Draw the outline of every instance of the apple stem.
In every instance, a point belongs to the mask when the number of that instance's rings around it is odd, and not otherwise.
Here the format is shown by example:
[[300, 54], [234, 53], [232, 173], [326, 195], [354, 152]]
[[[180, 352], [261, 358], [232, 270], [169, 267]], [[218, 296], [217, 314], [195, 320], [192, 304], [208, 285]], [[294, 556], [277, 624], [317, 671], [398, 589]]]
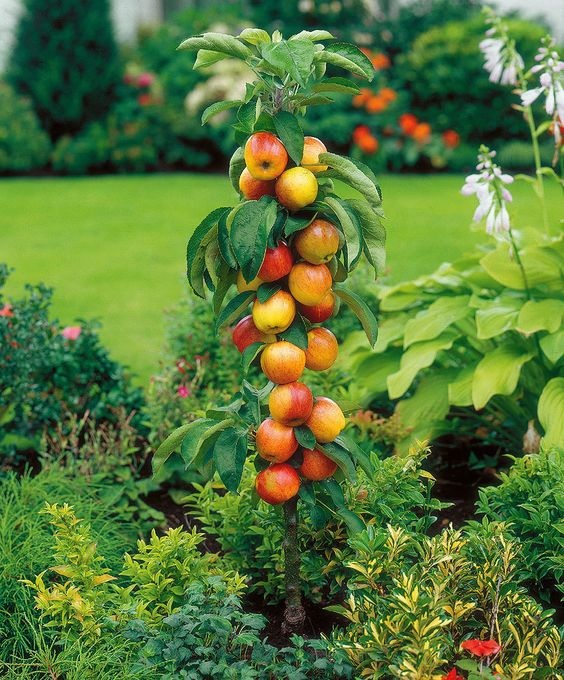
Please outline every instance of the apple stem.
[[286, 603], [282, 628], [283, 634], [299, 633], [303, 628], [305, 620], [305, 612], [301, 599], [300, 576], [300, 558], [298, 544], [298, 495], [284, 503], [285, 535], [284, 543]]

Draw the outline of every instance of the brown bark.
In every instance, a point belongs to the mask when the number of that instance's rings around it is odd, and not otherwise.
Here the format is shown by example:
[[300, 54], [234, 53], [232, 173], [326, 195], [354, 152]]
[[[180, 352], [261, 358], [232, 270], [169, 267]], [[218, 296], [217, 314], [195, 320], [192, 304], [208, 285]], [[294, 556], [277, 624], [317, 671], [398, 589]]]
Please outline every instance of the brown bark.
[[298, 497], [296, 496], [284, 504], [285, 534], [284, 543], [286, 604], [282, 629], [284, 634], [300, 633], [303, 629], [305, 618], [305, 611], [302, 605], [300, 582], [300, 560], [298, 544], [298, 512], [297, 507]]

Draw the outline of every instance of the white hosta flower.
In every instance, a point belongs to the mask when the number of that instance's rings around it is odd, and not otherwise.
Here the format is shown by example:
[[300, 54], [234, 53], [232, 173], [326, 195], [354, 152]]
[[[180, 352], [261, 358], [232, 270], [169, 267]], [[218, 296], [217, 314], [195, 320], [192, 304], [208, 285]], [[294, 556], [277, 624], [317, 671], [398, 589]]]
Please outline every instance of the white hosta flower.
[[540, 48], [535, 58], [538, 63], [531, 69], [531, 73], [540, 73], [538, 86], [521, 93], [521, 101], [524, 107], [528, 107], [542, 95], [545, 95], [545, 108], [547, 115], [556, 120], [564, 121], [564, 62], [560, 60], [558, 53], [554, 49], [554, 41], [551, 37], [544, 40], [545, 46]]
[[486, 219], [486, 230], [488, 234], [500, 235], [510, 230], [510, 220], [506, 204], [512, 201], [511, 194], [505, 185], [513, 182], [512, 176], [502, 172], [501, 168], [493, 161], [496, 152], [481, 146], [476, 169], [481, 172], [467, 176], [461, 192], [464, 196], [476, 195], [478, 205], [473, 216], [473, 221], [478, 222]]
[[522, 58], [515, 48], [514, 41], [509, 38], [507, 26], [490, 8], [484, 8], [487, 15], [486, 22], [492, 26], [486, 33], [488, 37], [480, 42], [479, 46], [485, 58], [484, 68], [489, 74], [489, 81], [505, 85], [516, 85], [518, 78], [524, 67], [524, 63]]

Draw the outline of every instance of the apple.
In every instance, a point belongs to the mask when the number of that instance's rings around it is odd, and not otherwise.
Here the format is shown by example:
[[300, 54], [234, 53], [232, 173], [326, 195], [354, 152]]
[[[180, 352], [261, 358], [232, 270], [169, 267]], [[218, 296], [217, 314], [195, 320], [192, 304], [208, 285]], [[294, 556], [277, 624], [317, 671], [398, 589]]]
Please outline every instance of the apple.
[[333, 282], [330, 271], [325, 264], [314, 265], [307, 262], [299, 262], [293, 266], [289, 274], [288, 285], [293, 296], [298, 302], [308, 306], [314, 306], [320, 304], [330, 290]]
[[300, 166], [306, 166], [312, 173], [317, 174], [328, 169], [328, 166], [318, 164], [320, 153], [327, 153], [327, 148], [323, 142], [317, 138], [312, 136], [304, 136], [304, 150]]
[[232, 339], [238, 350], [242, 353], [250, 345], [257, 342], [261, 342], [266, 344], [271, 343], [276, 341], [276, 336], [272, 334], [268, 335], [258, 330], [253, 321], [252, 315], [248, 315], [241, 319], [236, 325], [232, 333]]
[[303, 462], [299, 469], [300, 472], [303, 477], [312, 481], [320, 481], [331, 477], [337, 469], [337, 464], [320, 451], [316, 449], [303, 449], [302, 453], [303, 457]]
[[296, 211], [314, 202], [317, 196], [318, 190], [318, 184], [314, 174], [310, 170], [300, 167], [293, 167], [283, 172], [276, 182], [275, 189], [276, 196], [282, 205], [292, 211]]
[[253, 303], [252, 314], [254, 323], [258, 330], [267, 334], [277, 334], [282, 332], [288, 328], [294, 319], [296, 311], [296, 306], [293, 298], [287, 291], [279, 290], [262, 304], [257, 298]]
[[336, 299], [332, 290], [330, 290], [318, 305], [309, 306], [298, 303], [299, 313], [313, 323], [322, 323], [331, 317], [334, 311]]
[[272, 505], [279, 505], [291, 499], [298, 493], [300, 485], [300, 481], [298, 473], [293, 467], [286, 463], [272, 465], [257, 474], [255, 485], [257, 493], [261, 499]]
[[346, 421], [342, 411], [338, 405], [331, 399], [325, 397], [321, 397], [315, 400], [311, 415], [305, 424], [312, 432], [319, 443], [328, 443], [333, 441], [340, 433], [345, 426]]
[[256, 433], [256, 448], [257, 452], [261, 457], [270, 462], [277, 463], [285, 462], [294, 454], [298, 447], [298, 443], [292, 427], [276, 421], [272, 418], [267, 418], [259, 426]]
[[292, 383], [298, 380], [301, 376], [305, 367], [306, 355], [302, 349], [287, 341], [281, 340], [268, 345], [264, 349], [261, 355], [261, 367], [268, 379], [275, 383], [280, 384]]
[[272, 282], [288, 275], [292, 268], [294, 260], [291, 250], [284, 241], [280, 241], [275, 248], [267, 248], [263, 262], [259, 271], [258, 276], [263, 282]]
[[288, 154], [283, 144], [278, 137], [269, 132], [256, 132], [247, 141], [244, 148], [244, 160], [251, 176], [258, 180], [273, 180], [280, 176], [285, 169], [288, 162]]
[[256, 276], [251, 282], [246, 282], [244, 278], [241, 270], [239, 270], [237, 276], [236, 285], [238, 292], [256, 291], [261, 284], [265, 282]]
[[298, 382], [277, 385], [271, 392], [269, 396], [269, 408], [271, 417], [276, 421], [285, 425], [292, 426], [298, 426], [303, 424], [310, 416], [313, 408], [313, 396], [310, 390], [305, 384]]
[[338, 354], [338, 343], [336, 338], [332, 332], [328, 329], [323, 327], [317, 327], [312, 329], [308, 333], [308, 347], [306, 351], [306, 368], [316, 371], [324, 371], [331, 367], [334, 363]]
[[320, 264], [329, 262], [339, 250], [340, 238], [339, 232], [334, 225], [327, 221], [322, 219], [315, 219], [305, 228], [296, 234], [293, 244], [301, 258], [312, 264]]
[[244, 198], [248, 200], [257, 200], [266, 195], [274, 196], [275, 192], [275, 184], [274, 180], [268, 181], [254, 178], [249, 171], [248, 168], [244, 168], [239, 179], [239, 188]]

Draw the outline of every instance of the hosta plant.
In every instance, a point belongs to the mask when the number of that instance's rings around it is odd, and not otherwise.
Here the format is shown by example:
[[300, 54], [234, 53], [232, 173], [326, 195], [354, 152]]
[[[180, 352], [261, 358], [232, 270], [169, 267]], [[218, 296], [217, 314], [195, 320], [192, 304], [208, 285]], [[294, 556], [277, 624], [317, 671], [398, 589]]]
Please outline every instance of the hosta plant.
[[[327, 66], [345, 69], [356, 77], [371, 80], [374, 70], [370, 59], [354, 45], [336, 41], [328, 31], [303, 31], [285, 40], [278, 31], [271, 35], [260, 29], [245, 29], [238, 37], [210, 32], [184, 41], [179, 48], [197, 51], [196, 68], [208, 66], [228, 57], [243, 60], [256, 76], [241, 100], [212, 103], [202, 114], [203, 124], [220, 111], [236, 110], [234, 128], [239, 145], [231, 159], [229, 177], [240, 199], [235, 206], [217, 207], [196, 227], [187, 247], [187, 279], [198, 296], [212, 292], [217, 329], [236, 322], [232, 339], [242, 355], [242, 373], [258, 358], [264, 379], [258, 387], [243, 379], [241, 390], [230, 406], [209, 410], [205, 417], [180, 427], [158, 449], [153, 462], [156, 472], [178, 447], [187, 467], [215, 468], [228, 491], [237, 492], [247, 457], [252, 456], [257, 470], [255, 485], [258, 495], [269, 504], [283, 505], [285, 519], [286, 631], [299, 630], [306, 616], [301, 604], [297, 539], [297, 505], [299, 497], [311, 513], [330, 507], [355, 531], [363, 526], [358, 516], [348, 509], [335, 475], [355, 477], [355, 463], [370, 467], [369, 459], [341, 433], [346, 423], [342, 408], [331, 399], [315, 393], [301, 380], [304, 369], [321, 372], [330, 368], [338, 355], [338, 344], [332, 332], [320, 325], [337, 312], [340, 301], [347, 303], [360, 318], [371, 345], [376, 341], [376, 320], [366, 304], [342, 284], [364, 256], [377, 274], [383, 266], [385, 233], [381, 221], [381, 191], [374, 174], [361, 163], [328, 151], [320, 139], [304, 136], [301, 121], [309, 106], [332, 103], [331, 92], [358, 93], [357, 80], [325, 76]], [[356, 198], [343, 199], [335, 192], [334, 179], [344, 182], [359, 192]]]

